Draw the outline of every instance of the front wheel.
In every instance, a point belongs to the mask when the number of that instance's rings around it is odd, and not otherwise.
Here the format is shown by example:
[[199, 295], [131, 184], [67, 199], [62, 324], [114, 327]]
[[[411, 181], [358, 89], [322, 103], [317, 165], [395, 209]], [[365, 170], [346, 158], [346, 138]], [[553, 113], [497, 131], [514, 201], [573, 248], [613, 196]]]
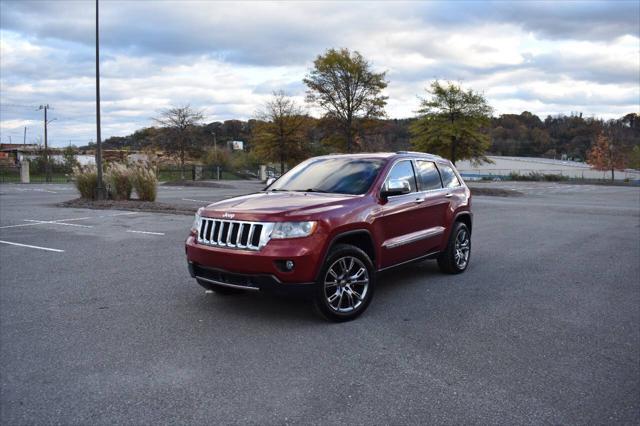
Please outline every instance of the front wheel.
[[314, 298], [314, 305], [317, 311], [328, 320], [339, 322], [348, 321], [354, 319], [364, 312], [372, 300], [375, 282], [375, 273], [373, 265], [367, 254], [355, 246], [344, 244], [339, 244], [332, 249], [320, 273]]
[[456, 274], [464, 272], [468, 266], [471, 252], [471, 234], [466, 224], [460, 222], [456, 222], [451, 232], [446, 250], [440, 254], [437, 260], [441, 271], [452, 274]]

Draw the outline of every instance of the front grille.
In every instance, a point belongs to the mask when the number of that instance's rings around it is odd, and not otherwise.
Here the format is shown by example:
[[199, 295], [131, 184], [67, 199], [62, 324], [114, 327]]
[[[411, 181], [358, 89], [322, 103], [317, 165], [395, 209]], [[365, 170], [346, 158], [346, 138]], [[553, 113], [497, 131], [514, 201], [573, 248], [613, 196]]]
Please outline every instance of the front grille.
[[214, 246], [253, 250], [260, 250], [268, 242], [273, 227], [273, 223], [266, 223], [212, 219], [203, 217], [199, 221], [197, 243]]

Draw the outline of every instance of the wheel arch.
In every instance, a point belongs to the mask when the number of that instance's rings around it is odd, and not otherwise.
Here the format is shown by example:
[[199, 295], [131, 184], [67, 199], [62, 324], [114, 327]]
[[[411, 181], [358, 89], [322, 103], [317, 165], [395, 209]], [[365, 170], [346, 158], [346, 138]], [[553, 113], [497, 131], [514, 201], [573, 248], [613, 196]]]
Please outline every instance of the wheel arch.
[[369, 257], [375, 269], [377, 264], [377, 255], [376, 246], [372, 235], [370, 231], [366, 229], [357, 229], [337, 233], [331, 240], [326, 248], [319, 268], [317, 274], [320, 274], [322, 269], [321, 265], [324, 265], [331, 250], [336, 244], [347, 244], [355, 246], [365, 252]]
[[469, 230], [470, 233], [472, 233], [472, 213], [468, 211], [461, 211], [456, 214], [453, 222], [461, 222], [465, 224]]

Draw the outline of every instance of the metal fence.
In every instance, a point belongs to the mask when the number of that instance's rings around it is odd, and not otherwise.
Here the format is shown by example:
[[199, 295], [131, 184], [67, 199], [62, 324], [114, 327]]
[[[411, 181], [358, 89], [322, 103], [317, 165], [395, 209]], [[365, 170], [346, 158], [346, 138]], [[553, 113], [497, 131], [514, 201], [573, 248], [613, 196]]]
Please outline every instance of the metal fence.
[[183, 170], [180, 166], [162, 167], [158, 168], [157, 172], [158, 180], [162, 182], [170, 181], [189, 180], [233, 180], [254, 179], [259, 177], [257, 171], [249, 170], [231, 170], [222, 166], [210, 165], [186, 165]]
[[0, 167], [0, 183], [20, 183], [20, 169], [15, 167]]

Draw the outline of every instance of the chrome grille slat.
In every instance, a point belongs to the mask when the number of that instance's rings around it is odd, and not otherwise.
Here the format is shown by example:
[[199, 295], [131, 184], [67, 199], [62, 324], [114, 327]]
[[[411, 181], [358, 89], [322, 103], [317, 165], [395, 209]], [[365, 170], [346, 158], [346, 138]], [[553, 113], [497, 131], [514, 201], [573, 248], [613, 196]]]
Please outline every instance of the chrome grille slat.
[[253, 235], [256, 228], [256, 226], [255, 224], [251, 224], [247, 242], [247, 246], [251, 246], [253, 238]]
[[[255, 251], [259, 250], [267, 244], [270, 239], [270, 235], [274, 225], [273, 223], [256, 222], [229, 220], [224, 220], [201, 217], [197, 238], [198, 243], [213, 246], [251, 250]], [[243, 237], [246, 232], [246, 244]]]
[[242, 246], [241, 242], [243, 229], [245, 225], [244, 223], [239, 223], [238, 228], [237, 236], [236, 241], [236, 246], [240, 248], [242, 247]]

